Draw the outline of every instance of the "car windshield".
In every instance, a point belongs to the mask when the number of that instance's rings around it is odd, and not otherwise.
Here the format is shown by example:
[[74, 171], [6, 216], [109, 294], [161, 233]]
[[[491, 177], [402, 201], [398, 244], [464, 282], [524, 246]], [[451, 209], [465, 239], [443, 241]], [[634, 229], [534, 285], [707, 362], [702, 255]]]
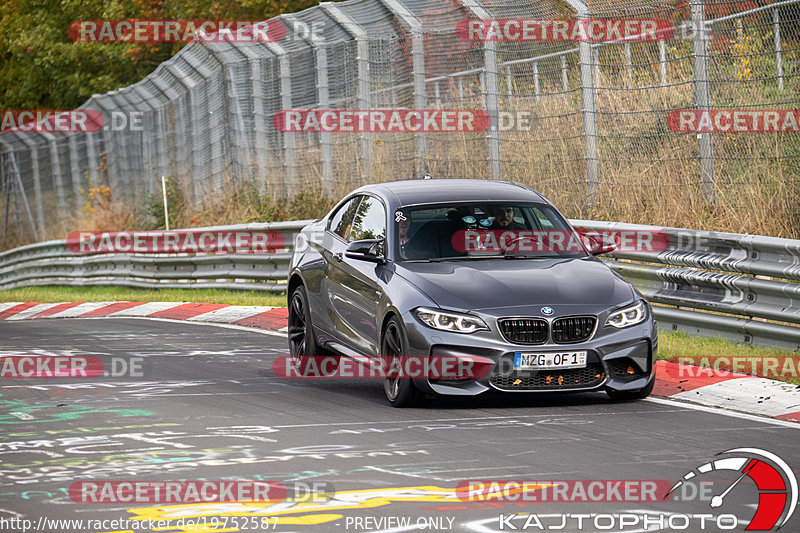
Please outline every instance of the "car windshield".
[[393, 215], [396, 226], [396, 256], [403, 261], [457, 261], [494, 258], [523, 259], [550, 257], [579, 257], [588, 254], [581, 239], [557, 210], [544, 203], [513, 203], [471, 202], [457, 204], [408, 206], [397, 209]]

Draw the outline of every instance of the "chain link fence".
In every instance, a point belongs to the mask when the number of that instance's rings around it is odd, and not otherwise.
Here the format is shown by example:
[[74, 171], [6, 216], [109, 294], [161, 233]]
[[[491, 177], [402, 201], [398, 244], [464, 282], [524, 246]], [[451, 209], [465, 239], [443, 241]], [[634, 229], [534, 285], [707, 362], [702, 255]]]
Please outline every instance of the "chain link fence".
[[[284, 198], [312, 186], [333, 197], [364, 183], [432, 176], [507, 179], [531, 184], [572, 216], [796, 237], [800, 211], [800, 132], [676, 132], [668, 119], [676, 110], [796, 110], [800, 101], [800, 0], [775, 2], [703, 0], [685, 2], [549, 0], [350, 0], [339, 3], [326, 2], [300, 13], [277, 17], [288, 30], [279, 42], [192, 42], [137, 84], [93, 97], [80, 107], [102, 112], [106, 126], [90, 133], [4, 132], [0, 134], [4, 235], [25, 242], [60, 233], [86, 207], [88, 194], [104, 186], [113, 200], [138, 208], [160, 194], [162, 175], [179, 182], [189, 202], [201, 210], [241, 184], [253, 184], [266, 194]], [[481, 132], [280, 132], [272, 121], [277, 112], [290, 109], [469, 109], [486, 111], [493, 126]], [[673, 30], [668, 39], [654, 40], [558, 41], [468, 40], [456, 30], [467, 19], [568, 19], [665, 19]], [[519, 121], [532, 116], [525, 128]]]

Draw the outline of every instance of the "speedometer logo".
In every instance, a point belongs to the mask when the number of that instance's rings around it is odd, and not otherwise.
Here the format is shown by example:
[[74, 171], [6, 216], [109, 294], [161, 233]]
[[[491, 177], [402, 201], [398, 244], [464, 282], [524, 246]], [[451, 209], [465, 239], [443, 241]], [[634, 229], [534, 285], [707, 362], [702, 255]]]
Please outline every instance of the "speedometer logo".
[[774, 528], [779, 529], [786, 524], [793, 514], [798, 504], [798, 482], [791, 469], [781, 458], [770, 452], [755, 448], [737, 448], [722, 452], [718, 455], [735, 454], [731, 457], [721, 458], [702, 465], [684, 475], [670, 490], [668, 496], [686, 482], [694, 481], [711, 472], [728, 470], [741, 473], [733, 483], [716, 492], [710, 502], [710, 506], [715, 509], [724, 506], [725, 498], [746, 478], [750, 478], [759, 491], [757, 509], [746, 530], [751, 531], [767, 531]]

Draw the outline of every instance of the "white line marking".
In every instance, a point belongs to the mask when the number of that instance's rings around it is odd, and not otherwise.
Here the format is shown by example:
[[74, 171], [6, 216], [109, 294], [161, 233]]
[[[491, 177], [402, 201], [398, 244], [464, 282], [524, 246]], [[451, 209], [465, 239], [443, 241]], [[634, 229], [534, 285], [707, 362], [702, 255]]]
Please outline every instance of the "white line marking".
[[233, 329], [255, 333], [276, 336], [284, 338], [289, 337], [286, 333], [247, 326], [243, 326], [234, 324], [228, 324], [205, 322], [192, 322], [184, 320], [164, 318], [154, 317], [110, 316], [104, 317], [79, 317], [71, 320], [86, 320], [123, 319], [148, 320], [168, 322], [189, 325], [203, 325], [215, 327]]
[[666, 398], [648, 397], [644, 401], [666, 405], [677, 405], [683, 408], [701, 411], [719, 415], [759, 422], [793, 429], [800, 429], [800, 423], [791, 422], [757, 415], [728, 410], [722, 407], [716, 407], [700, 405]]
[[369, 466], [365, 465], [365, 468], [376, 471], [381, 473], [398, 475], [406, 477], [426, 479], [430, 479], [443, 482], [450, 481], [446, 479], [432, 476], [430, 475], [423, 475], [415, 474], [404, 472], [397, 472], [373, 466]]

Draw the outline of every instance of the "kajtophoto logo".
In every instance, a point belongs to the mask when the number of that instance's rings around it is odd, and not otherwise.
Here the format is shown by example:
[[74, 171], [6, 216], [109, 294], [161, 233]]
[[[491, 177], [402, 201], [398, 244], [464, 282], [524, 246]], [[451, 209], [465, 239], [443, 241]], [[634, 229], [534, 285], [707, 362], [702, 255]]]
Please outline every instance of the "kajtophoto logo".
[[[561, 501], [579, 502], [596, 501], [692, 501], [707, 502], [714, 513], [694, 513], [642, 510], [620, 512], [539, 514], [531, 512], [503, 513], [498, 516], [499, 530], [587, 530], [640, 532], [647, 531], [738, 531], [747, 522], [746, 531], [777, 531], [789, 522], [798, 504], [798, 482], [790, 466], [774, 453], [757, 448], [735, 448], [716, 454], [721, 457], [698, 466], [687, 473], [668, 490], [660, 480], [644, 480], [522, 481], [465, 481], [459, 485], [460, 495], [464, 500], [534, 501], [538, 502]], [[750, 522], [725, 508], [726, 500], [736, 488], [736, 504], [739, 509], [757, 508]], [[757, 492], [756, 501], [749, 500], [747, 495]], [[747, 487], [745, 477], [755, 486]]]
[[798, 504], [798, 482], [792, 470], [784, 460], [771, 452], [756, 448], [734, 448], [717, 455], [731, 455], [701, 465], [684, 475], [670, 490], [668, 494], [672, 493], [688, 481], [696, 481], [712, 472], [731, 471], [739, 473], [735, 481], [710, 500], [710, 508], [717, 509], [723, 506], [726, 497], [746, 478], [754, 482], [758, 490], [758, 498], [756, 512], [747, 527], [746, 531], [766, 531], [777, 530], [786, 524], [793, 514]]

